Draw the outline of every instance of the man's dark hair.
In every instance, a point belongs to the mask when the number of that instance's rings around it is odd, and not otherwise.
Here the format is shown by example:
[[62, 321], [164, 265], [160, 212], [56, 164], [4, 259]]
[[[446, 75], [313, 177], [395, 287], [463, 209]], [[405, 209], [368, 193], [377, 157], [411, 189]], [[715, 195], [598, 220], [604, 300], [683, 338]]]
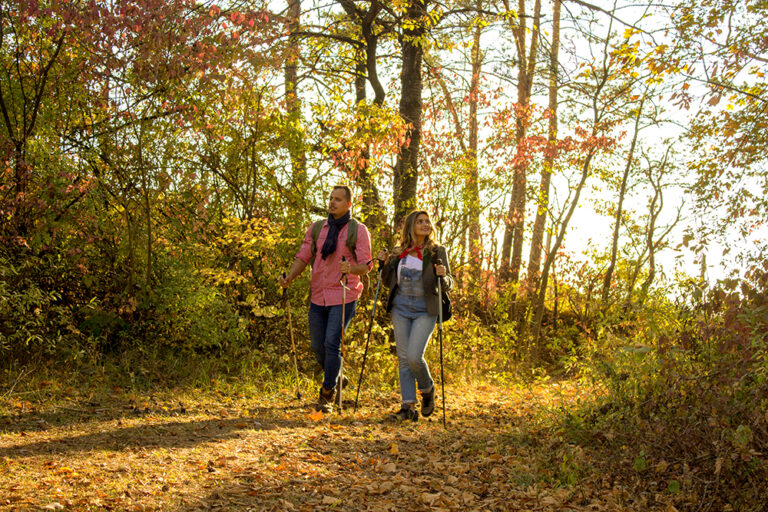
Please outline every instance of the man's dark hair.
[[345, 191], [346, 197], [348, 202], [352, 202], [352, 197], [351, 190], [348, 186], [342, 185], [335, 185], [332, 190], [341, 189]]

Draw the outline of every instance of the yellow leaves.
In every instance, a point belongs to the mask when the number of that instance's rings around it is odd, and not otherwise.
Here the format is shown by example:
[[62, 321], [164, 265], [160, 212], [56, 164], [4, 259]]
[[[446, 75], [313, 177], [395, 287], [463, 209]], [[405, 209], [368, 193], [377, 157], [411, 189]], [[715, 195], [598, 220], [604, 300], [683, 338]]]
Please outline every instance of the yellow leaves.
[[399, 453], [399, 449], [397, 444], [395, 443], [393, 443], [390, 448], [388, 452], [394, 455], [398, 455]]

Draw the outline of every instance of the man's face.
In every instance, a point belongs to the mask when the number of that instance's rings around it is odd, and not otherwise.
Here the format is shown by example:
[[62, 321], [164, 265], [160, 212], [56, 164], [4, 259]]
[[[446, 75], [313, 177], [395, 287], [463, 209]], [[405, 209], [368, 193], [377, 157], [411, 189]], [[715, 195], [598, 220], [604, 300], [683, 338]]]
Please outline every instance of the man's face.
[[345, 189], [333, 189], [330, 195], [328, 209], [329, 214], [333, 215], [334, 218], [339, 218], [345, 215], [351, 209], [351, 202], [347, 200]]

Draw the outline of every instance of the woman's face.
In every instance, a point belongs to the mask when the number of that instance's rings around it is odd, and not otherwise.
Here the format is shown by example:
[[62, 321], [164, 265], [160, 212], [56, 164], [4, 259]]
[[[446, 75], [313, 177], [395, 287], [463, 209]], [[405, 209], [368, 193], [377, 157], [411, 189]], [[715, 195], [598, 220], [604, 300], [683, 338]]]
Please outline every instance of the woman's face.
[[432, 231], [432, 227], [431, 222], [429, 218], [426, 214], [419, 214], [414, 222], [414, 226], [413, 231], [415, 236], [422, 237], [426, 237], [430, 235]]

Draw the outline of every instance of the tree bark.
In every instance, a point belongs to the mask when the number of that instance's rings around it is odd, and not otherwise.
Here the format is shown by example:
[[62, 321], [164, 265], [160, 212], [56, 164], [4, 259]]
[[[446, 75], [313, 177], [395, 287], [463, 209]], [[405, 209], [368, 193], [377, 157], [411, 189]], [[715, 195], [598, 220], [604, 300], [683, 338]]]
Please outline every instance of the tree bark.
[[645, 97], [641, 101], [636, 114], [633, 137], [630, 146], [629, 153], [620, 186], [618, 201], [612, 238], [611, 255], [609, 264], [604, 279], [601, 299], [603, 311], [607, 310], [607, 303], [610, 290], [611, 282], [617, 259], [618, 241], [622, 219], [623, 207], [629, 175], [634, 157], [634, 152], [639, 132], [639, 124]]
[[[385, 91], [378, 78], [376, 56], [378, 40], [378, 36], [375, 32], [373, 24], [381, 10], [381, 5], [377, 0], [373, 0], [368, 11], [361, 10], [350, 0], [338, 0], [349, 17], [359, 23], [364, 44], [364, 50], [358, 50], [355, 78], [356, 106], [367, 100], [366, 83], [370, 83], [374, 91], [374, 105], [382, 106], [385, 98]], [[388, 233], [383, 232], [386, 216], [384, 208], [381, 203], [375, 178], [371, 173], [369, 168], [370, 154], [370, 144], [366, 144], [361, 153], [361, 158], [355, 164], [355, 178], [362, 190], [362, 205], [361, 218], [371, 232], [377, 235], [373, 238], [387, 237]]]
[[395, 212], [394, 224], [395, 230], [400, 222], [416, 205], [416, 194], [418, 179], [418, 161], [421, 132], [422, 100], [422, 73], [423, 49], [420, 42], [426, 31], [421, 18], [426, 15], [426, 8], [429, 0], [410, 0], [405, 15], [406, 27], [401, 38], [402, 48], [401, 97], [399, 107], [399, 113], [403, 120], [410, 125], [406, 138], [399, 149], [397, 163], [394, 171], [393, 190]]
[[[484, 57], [480, 46], [482, 31], [482, 26], [478, 23], [475, 27], [471, 56], [472, 62], [472, 75], [470, 83], [469, 106], [469, 128], [468, 161], [467, 174], [465, 184], [465, 210], [468, 227], [468, 235], [467, 244], [469, 256], [468, 273], [468, 287], [471, 310], [478, 303], [481, 274], [481, 237], [478, 156], [478, 108], [480, 76]], [[482, 7], [478, 2], [477, 7]]]
[[284, 71], [287, 117], [289, 126], [286, 144], [291, 160], [292, 176], [292, 183], [297, 200], [304, 197], [307, 178], [307, 164], [302, 127], [301, 103], [298, 93], [298, 65], [300, 57], [300, 47], [298, 33], [300, 29], [301, 0], [287, 0], [288, 8], [287, 14], [289, 35], [285, 59]]
[[552, 173], [557, 155], [558, 109], [558, 81], [560, 22], [561, 0], [555, 0], [553, 7], [553, 17], [552, 44], [550, 52], [549, 100], [548, 111], [549, 116], [548, 145], [542, 169], [536, 217], [534, 222], [529, 259], [527, 270], [527, 290], [532, 291], [538, 289], [543, 239], [549, 207], [549, 195]]
[[[522, 249], [524, 233], [525, 218], [526, 189], [528, 162], [524, 141], [527, 135], [530, 100], [538, 48], [541, 1], [537, 0], [534, 5], [533, 25], [531, 29], [531, 43], [529, 48], [526, 41], [527, 27], [525, 9], [525, 0], [518, 0], [517, 18], [519, 22], [513, 29], [519, 59], [518, 68], [518, 108], [515, 139], [517, 149], [513, 171], [513, 184], [509, 208], [506, 221], [504, 239], [502, 247], [502, 257], [500, 277], [502, 281], [518, 282], [522, 259]], [[505, 9], [510, 12], [508, 0], [504, 0]]]
[[532, 335], [536, 349], [539, 350], [541, 325], [544, 311], [544, 307], [549, 274], [556, 255], [562, 243], [570, 220], [574, 212], [591, 167], [591, 161], [596, 151], [593, 148], [588, 154], [582, 167], [581, 179], [578, 185], [573, 199], [566, 216], [559, 231], [553, 247], [546, 257], [542, 272], [541, 280], [535, 303], [535, 314], [533, 325]]

